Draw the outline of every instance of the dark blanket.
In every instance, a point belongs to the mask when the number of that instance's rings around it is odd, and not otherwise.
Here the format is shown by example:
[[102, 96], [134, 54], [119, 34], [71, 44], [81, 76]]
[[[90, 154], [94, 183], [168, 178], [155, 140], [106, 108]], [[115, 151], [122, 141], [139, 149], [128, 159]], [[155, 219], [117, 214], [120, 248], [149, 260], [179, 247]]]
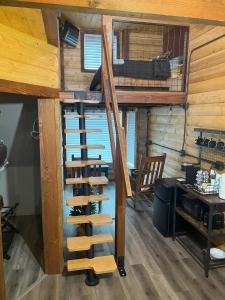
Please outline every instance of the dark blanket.
[[[155, 59], [151, 61], [144, 61], [126, 60], [125, 59], [124, 64], [114, 64], [113, 67], [113, 73], [114, 77], [120, 77], [118, 76], [127, 77], [140, 79], [153, 80], [166, 80], [171, 77], [170, 64], [168, 59]], [[95, 74], [93, 79], [91, 83], [90, 90], [96, 90], [96, 89], [101, 83], [101, 67], [100, 67]]]

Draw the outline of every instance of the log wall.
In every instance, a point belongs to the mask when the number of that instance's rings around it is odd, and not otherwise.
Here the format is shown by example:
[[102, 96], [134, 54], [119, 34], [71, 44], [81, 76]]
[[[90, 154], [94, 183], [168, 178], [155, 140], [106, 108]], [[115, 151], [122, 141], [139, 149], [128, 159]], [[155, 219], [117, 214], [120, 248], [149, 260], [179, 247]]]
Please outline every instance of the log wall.
[[[188, 96], [189, 108], [187, 112], [187, 133], [185, 147], [186, 154], [198, 155], [198, 149], [194, 142], [197, 136], [193, 129], [197, 127], [217, 129], [221, 129], [225, 130], [225, 36], [201, 48], [194, 52], [191, 57], [190, 76], [188, 92]], [[159, 107], [150, 109], [148, 125], [149, 138], [155, 142], [175, 149], [180, 150], [182, 146], [184, 119], [184, 110], [179, 107]], [[204, 25], [193, 25], [190, 30], [189, 53], [193, 49], [225, 34], [225, 28], [223, 27]], [[167, 158], [165, 170], [165, 176], [177, 176], [181, 175], [180, 166], [182, 161], [194, 162], [198, 161], [187, 156], [181, 158], [177, 152], [153, 145], [149, 147], [149, 155], [156, 155], [163, 152], [167, 152]], [[209, 152], [205, 157], [212, 160], [217, 159], [225, 161], [225, 157], [220, 155], [215, 155]], [[223, 140], [222, 136], [213, 137], [217, 139], [220, 138]], [[203, 164], [203, 166], [208, 167], [208, 165]]]
[[133, 30], [129, 32], [129, 53], [128, 55], [129, 59], [134, 60], [149, 60], [159, 55], [163, 52], [163, 33], [162, 28], [158, 27], [156, 29], [137, 31]]
[[66, 45], [64, 45], [64, 66], [65, 86], [65, 90], [68, 91], [74, 91], [72, 90], [81, 91], [88, 91], [92, 80], [94, 75], [94, 73], [82, 72], [81, 69], [81, 44], [79, 39], [78, 47], [74, 48]]

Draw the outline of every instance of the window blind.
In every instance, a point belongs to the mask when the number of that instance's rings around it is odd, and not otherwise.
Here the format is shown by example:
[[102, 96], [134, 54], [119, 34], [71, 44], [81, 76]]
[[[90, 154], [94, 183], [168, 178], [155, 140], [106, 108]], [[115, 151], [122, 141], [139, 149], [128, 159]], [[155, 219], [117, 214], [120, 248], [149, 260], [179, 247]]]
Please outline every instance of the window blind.
[[[107, 116], [105, 111], [100, 111], [86, 110], [85, 114], [96, 114], [101, 116], [101, 119], [86, 119], [86, 129], [101, 129], [103, 132], [93, 133], [87, 133], [87, 145], [104, 145], [106, 149], [88, 149], [88, 158], [97, 158], [100, 154], [103, 160], [110, 163], [112, 162], [111, 147], [109, 135], [108, 128]], [[80, 134], [66, 134], [66, 145], [80, 145]], [[66, 129], [79, 129], [79, 119], [66, 119]], [[67, 160], [72, 160], [72, 154], [76, 157], [81, 157], [81, 149], [67, 149]], [[113, 123], [114, 137], [115, 139], [115, 129]], [[113, 120], [113, 115], [112, 118]]]
[[84, 68], [88, 70], [96, 70], [100, 67], [101, 63], [101, 60], [102, 38], [100, 34], [84, 34]]
[[[102, 46], [102, 35], [100, 34], [91, 34], [85, 33], [84, 36], [84, 50], [83, 48], [84, 54], [84, 69], [87, 70], [96, 70], [101, 66]], [[113, 39], [113, 59], [117, 58], [117, 38], [114, 34]]]

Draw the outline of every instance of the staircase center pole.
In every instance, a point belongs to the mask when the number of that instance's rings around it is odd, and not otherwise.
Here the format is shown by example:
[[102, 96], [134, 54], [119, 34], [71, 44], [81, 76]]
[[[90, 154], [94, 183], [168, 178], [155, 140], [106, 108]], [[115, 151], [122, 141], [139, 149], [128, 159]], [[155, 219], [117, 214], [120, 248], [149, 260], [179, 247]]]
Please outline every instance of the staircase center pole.
[[[99, 283], [99, 279], [92, 270], [87, 270], [86, 272], [86, 276], [85, 283], [89, 286], [94, 286], [98, 284]], [[85, 107], [84, 103], [79, 103], [77, 107], [77, 111], [79, 115], [84, 115], [85, 113]], [[83, 184], [82, 193], [85, 197], [86, 196], [90, 195], [90, 188], [89, 184]], [[85, 224], [85, 231], [87, 236], [92, 236], [93, 234], [93, 229], [91, 224]], [[82, 133], [80, 133], [80, 144], [82, 145], [86, 145], [87, 141], [86, 132]], [[86, 149], [81, 149], [81, 160], [83, 160], [87, 161], [88, 159], [88, 150]], [[79, 118], [79, 129], [81, 130], [85, 130], [86, 126], [85, 122], [85, 118]], [[86, 167], [82, 167], [82, 176], [83, 178], [87, 178], [89, 174], [88, 173], [88, 166], [84, 166]], [[90, 259], [94, 257], [94, 246], [92, 246], [90, 250], [87, 251], [87, 257]], [[85, 214], [90, 216], [91, 212], [91, 203], [89, 203], [85, 208]]]

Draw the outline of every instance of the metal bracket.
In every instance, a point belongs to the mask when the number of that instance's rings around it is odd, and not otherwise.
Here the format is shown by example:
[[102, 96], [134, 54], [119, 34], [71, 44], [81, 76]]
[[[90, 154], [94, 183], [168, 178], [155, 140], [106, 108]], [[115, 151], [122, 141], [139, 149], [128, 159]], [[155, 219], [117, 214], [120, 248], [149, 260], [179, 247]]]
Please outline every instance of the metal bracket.
[[118, 270], [121, 277], [126, 277], [127, 274], [126, 273], [124, 266], [118, 266]]
[[124, 256], [119, 256], [117, 259], [117, 265], [119, 273], [121, 277], [125, 277], [126, 275], [126, 273], [124, 265]]
[[181, 105], [181, 106], [183, 109], [188, 110], [190, 105], [188, 104], [190, 103], [186, 102]]
[[182, 157], [186, 156], [185, 155], [185, 149], [184, 151], [183, 149], [179, 151], [179, 155]]

